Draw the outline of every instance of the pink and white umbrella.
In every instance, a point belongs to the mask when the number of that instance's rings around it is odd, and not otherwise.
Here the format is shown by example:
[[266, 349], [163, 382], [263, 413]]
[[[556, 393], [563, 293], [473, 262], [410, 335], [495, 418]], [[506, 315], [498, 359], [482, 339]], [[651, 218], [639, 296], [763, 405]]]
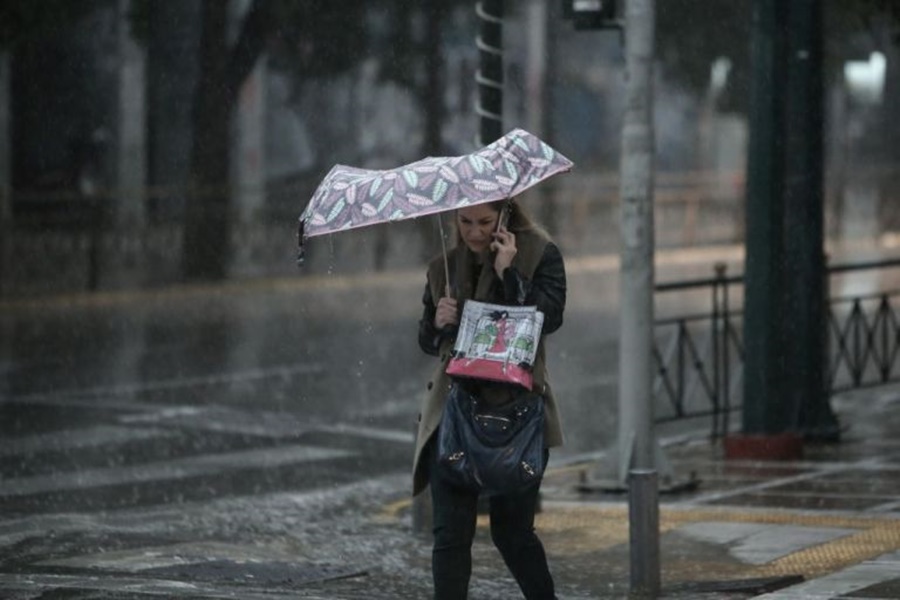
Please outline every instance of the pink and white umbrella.
[[298, 262], [302, 260], [305, 238], [344, 231], [375, 224], [402, 220], [454, 210], [459, 208], [511, 198], [555, 174], [568, 171], [574, 166], [570, 160], [535, 136], [521, 129], [514, 129], [494, 142], [470, 154], [450, 157], [430, 157], [396, 168], [385, 170], [370, 170], [341, 165], [334, 166], [319, 185], [299, 219], [299, 253]]

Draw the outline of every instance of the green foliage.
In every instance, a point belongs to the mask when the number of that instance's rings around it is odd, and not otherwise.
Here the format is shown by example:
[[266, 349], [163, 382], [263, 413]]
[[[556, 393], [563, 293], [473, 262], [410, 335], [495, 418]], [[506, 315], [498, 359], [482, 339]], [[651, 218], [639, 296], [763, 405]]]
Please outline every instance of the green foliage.
[[3, 0], [0, 4], [0, 49], [14, 50], [17, 45], [37, 39], [45, 35], [51, 35], [72, 26], [74, 22], [111, 2], [111, 0]]

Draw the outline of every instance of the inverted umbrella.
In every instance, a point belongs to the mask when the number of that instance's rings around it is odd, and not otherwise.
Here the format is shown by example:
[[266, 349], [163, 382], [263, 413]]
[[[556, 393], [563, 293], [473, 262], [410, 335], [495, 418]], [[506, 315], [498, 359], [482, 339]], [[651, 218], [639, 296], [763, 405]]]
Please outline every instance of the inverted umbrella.
[[572, 168], [571, 161], [537, 137], [521, 129], [514, 129], [492, 143], [470, 154], [448, 157], [428, 157], [415, 162], [388, 170], [369, 170], [343, 165], [334, 166], [319, 185], [299, 219], [299, 247], [298, 262], [302, 262], [304, 242], [306, 238], [382, 223], [419, 217], [514, 197], [543, 180]]

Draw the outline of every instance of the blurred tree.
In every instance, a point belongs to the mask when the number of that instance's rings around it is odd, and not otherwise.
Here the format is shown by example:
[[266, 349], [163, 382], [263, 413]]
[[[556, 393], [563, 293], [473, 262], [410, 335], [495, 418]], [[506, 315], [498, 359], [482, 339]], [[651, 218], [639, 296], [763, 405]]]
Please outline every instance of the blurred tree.
[[[900, 172], [895, 168], [900, 161], [900, 119], [895, 118], [900, 112], [900, 3], [896, 0], [854, 0], [845, 4], [838, 3], [839, 13], [837, 20], [856, 31], [862, 31], [855, 37], [857, 56], [851, 57], [857, 60], [868, 60], [872, 52], [879, 52], [885, 59], [884, 83], [878, 117], [873, 129], [866, 133], [866, 144], [874, 151], [880, 166], [887, 167], [878, 179], [881, 188], [879, 213], [879, 221], [882, 231], [896, 231], [900, 224], [900, 211], [897, 200], [900, 195]], [[858, 5], [860, 9], [854, 14], [852, 8]]]
[[[252, 0], [237, 24], [229, 13], [231, 3], [215, 0], [200, 0], [201, 30], [196, 59], [198, 70], [192, 102], [189, 192], [185, 198], [182, 273], [184, 279], [219, 279], [226, 276], [230, 258], [231, 218], [232, 209], [229, 195], [230, 127], [240, 88], [264, 53], [273, 68], [292, 73], [299, 80], [338, 75], [355, 65], [374, 49], [368, 34], [372, 16], [380, 12], [389, 29], [381, 47], [386, 57], [383, 76], [412, 90], [422, 107], [426, 122], [423, 151], [433, 153], [441, 149], [440, 126], [443, 119], [443, 70], [440, 35], [449, 6], [471, 0], [414, 2], [410, 0], [347, 0], [337, 4], [328, 0]], [[0, 49], [13, 49], [17, 44], [44, 36], [62, 28], [71, 28], [74, 21], [102, 7], [115, 5], [113, 0], [86, 0], [75, 3], [64, 0], [5, 0], [0, 7]], [[130, 8], [133, 36], [146, 42], [150, 34], [154, 0], [132, 0]]]
[[721, 91], [718, 108], [725, 112], [746, 110], [745, 101], [749, 91], [750, 33], [752, 0], [709, 0], [702, 2], [694, 0], [666, 0], [658, 5], [657, 25], [658, 55], [662, 63], [663, 74], [702, 98], [709, 88], [712, 64], [718, 59], [727, 59], [731, 66], [725, 88]]
[[446, 67], [443, 55], [447, 23], [454, 10], [460, 7], [472, 7], [474, 15], [474, 0], [380, 0], [380, 8], [386, 12], [390, 24], [388, 32], [373, 49], [384, 57], [380, 74], [382, 80], [398, 84], [411, 92], [421, 107], [425, 121], [422, 154], [435, 154], [444, 151], [441, 135], [441, 128], [445, 114], [443, 99], [446, 75]]
[[[198, 0], [201, 28], [196, 60], [198, 74], [193, 91], [190, 134], [189, 183], [190, 191], [185, 199], [185, 221], [182, 272], [186, 279], [217, 279], [225, 276], [230, 258], [229, 131], [240, 88], [264, 53], [273, 68], [293, 73], [300, 80], [338, 75], [357, 64], [363, 57], [377, 53], [383, 66], [382, 77], [407, 87], [418, 101], [425, 119], [422, 153], [436, 153], [442, 151], [441, 126], [446, 114], [443, 102], [445, 71], [442, 40], [453, 7], [474, 7], [474, 0], [425, 0], [346, 0], [336, 3], [325, 0], [249, 0], [246, 12], [236, 24], [229, 12], [232, 3], [215, 0]], [[114, 0], [85, 0], [75, 3], [64, 0], [5, 0], [0, 7], [0, 49], [13, 48], [23, 40], [36, 39], [72, 25], [78, 18], [106, 6], [115, 6]], [[130, 0], [132, 35], [145, 42], [149, 39], [153, 12], [159, 6], [152, 0]], [[380, 46], [370, 38], [372, 22], [380, 22], [384, 31]]]
[[[667, 0], [658, 6], [658, 55], [662, 63], [663, 73], [689, 91], [701, 96], [709, 89], [712, 64], [719, 58], [728, 59], [731, 67], [725, 88], [720, 95], [717, 108], [722, 111], [746, 112], [749, 95], [750, 59], [750, 34], [753, 0]], [[891, 23], [892, 36], [881, 36], [880, 46], [886, 43], [900, 44], [900, 4], [895, 0], [825, 0], [825, 10], [827, 15], [826, 56], [826, 77], [842, 76], [842, 67], [848, 53], [852, 51], [848, 44], [853, 44], [852, 35], [875, 31], [877, 23]]]
[[[365, 0], [345, 0], [339, 4], [323, 0], [254, 0], [240, 21], [234, 41], [229, 41], [229, 3], [218, 0], [201, 0], [201, 34], [198, 52], [199, 73], [193, 97], [193, 138], [190, 159], [190, 192], [186, 199], [182, 257], [182, 275], [186, 280], [226, 278], [231, 256], [231, 205], [229, 196], [230, 130], [232, 115], [241, 86], [264, 53], [269, 53], [274, 66], [289, 69], [301, 77], [314, 77], [335, 74], [352, 66], [362, 55], [366, 40], [365, 31], [360, 28], [365, 9]], [[145, 34], [147, 17], [152, 9], [152, 0], [141, 0], [133, 5], [134, 29], [138, 35]]]
[[[422, 155], [439, 155], [447, 153], [443, 140], [442, 132], [446, 114], [444, 95], [446, 87], [446, 65], [444, 57], [445, 37], [449, 18], [458, 6], [473, 5], [472, 0], [379, 0], [376, 8], [384, 14], [387, 25], [383, 34], [373, 42], [371, 49], [383, 58], [379, 75], [382, 81], [390, 81], [408, 90], [420, 107], [424, 122], [422, 144], [417, 152]], [[376, 268], [382, 268], [387, 248], [387, 235], [381, 230], [374, 257]], [[433, 234], [433, 221], [422, 219], [417, 223], [422, 240], [432, 240]], [[428, 258], [431, 252], [429, 244], [422, 243], [423, 258]]]
[[31, 0], [4, 0], [0, 5], [0, 50], [14, 50], [17, 45], [34, 40], [64, 28], [70, 28], [74, 22], [104, 5], [111, 5], [113, 0], [82, 0], [78, 2], [72, 2], [68, 0], [42, 0], [38, 2]]
[[891, 38], [894, 45], [900, 44], [900, 4], [895, 0], [830, 0], [827, 7], [841, 17], [837, 21], [848, 24], [852, 28], [857, 30], [861, 28], [870, 29], [875, 22], [884, 16], [891, 29]]
[[[182, 270], [186, 279], [219, 279], [226, 276], [230, 255], [230, 210], [227, 188], [229, 161], [229, 126], [240, 86], [264, 52], [269, 53], [271, 66], [293, 73], [300, 80], [338, 74], [354, 66], [372, 49], [366, 27], [368, 11], [388, 11], [393, 29], [389, 39], [394, 54], [384, 75], [415, 90], [426, 115], [426, 154], [440, 149], [440, 122], [443, 118], [442, 99], [442, 77], [440, 30], [447, 3], [431, 0], [423, 5], [424, 14], [414, 11], [416, 3], [406, 0], [345, 0], [339, 4], [325, 0], [254, 0], [242, 20], [236, 40], [230, 45], [227, 39], [228, 20], [227, 4], [218, 0], [202, 0], [202, 31], [199, 52], [200, 75], [194, 95], [193, 140], [191, 159], [191, 192], [186, 209]], [[140, 32], [141, 16], [151, 9], [152, 0], [140, 0], [135, 11], [136, 30]], [[424, 17], [425, 29], [416, 35], [419, 15]]]

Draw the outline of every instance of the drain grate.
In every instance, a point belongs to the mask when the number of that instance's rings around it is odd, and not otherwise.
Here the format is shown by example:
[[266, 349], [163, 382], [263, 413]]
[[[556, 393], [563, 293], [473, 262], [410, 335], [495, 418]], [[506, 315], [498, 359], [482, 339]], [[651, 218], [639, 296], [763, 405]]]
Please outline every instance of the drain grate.
[[368, 575], [367, 570], [348, 566], [328, 564], [305, 564], [282, 562], [241, 562], [229, 560], [216, 560], [189, 564], [160, 567], [144, 570], [140, 573], [148, 576], [189, 581], [251, 584], [261, 586], [279, 586], [290, 587], [307, 585], [326, 581]]

